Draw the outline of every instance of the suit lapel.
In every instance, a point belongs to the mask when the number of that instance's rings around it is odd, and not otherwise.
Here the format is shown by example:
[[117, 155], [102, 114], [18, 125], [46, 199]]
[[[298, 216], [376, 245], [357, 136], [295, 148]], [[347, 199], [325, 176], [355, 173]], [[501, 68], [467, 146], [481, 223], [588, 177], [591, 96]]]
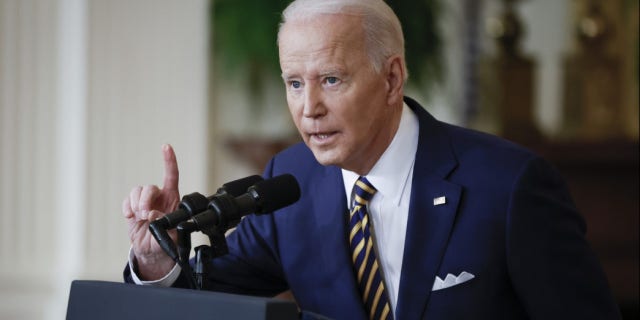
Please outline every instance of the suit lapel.
[[342, 305], [340, 313], [352, 315], [356, 318], [366, 318], [361, 298], [352, 267], [347, 236], [347, 226], [348, 211], [342, 176], [340, 169], [333, 166], [325, 167], [325, 173], [313, 187], [314, 194], [319, 196], [312, 198], [318, 202], [311, 206], [314, 210], [314, 218], [320, 234], [322, 246], [331, 256], [332, 263], [325, 266], [330, 274], [334, 275], [335, 290], [331, 291], [337, 305]]
[[[461, 187], [447, 181], [446, 178], [458, 164], [449, 144], [448, 138], [440, 128], [441, 124], [433, 118], [416, 103], [412, 100], [406, 100], [407, 103], [418, 116], [420, 129], [418, 148], [414, 170], [407, 228], [399, 291], [398, 304], [396, 308], [396, 319], [418, 319], [422, 317], [429, 299], [433, 283], [447, 245], [454, 223], [461, 194]], [[435, 204], [433, 199], [444, 197], [445, 204]]]
[[[396, 311], [397, 319], [420, 319], [429, 299], [434, 280], [447, 245], [454, 222], [461, 192], [460, 187], [441, 180], [423, 180], [414, 181], [405, 245], [399, 291], [398, 304]], [[433, 199], [445, 196], [446, 203], [439, 205], [434, 205]], [[416, 187], [416, 182], [421, 185]]]

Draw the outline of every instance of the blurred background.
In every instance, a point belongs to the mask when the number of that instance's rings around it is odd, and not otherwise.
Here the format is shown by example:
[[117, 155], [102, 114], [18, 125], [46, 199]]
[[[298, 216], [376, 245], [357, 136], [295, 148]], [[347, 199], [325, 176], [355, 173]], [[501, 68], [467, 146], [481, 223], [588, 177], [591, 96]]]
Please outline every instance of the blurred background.
[[[260, 172], [267, 158], [298, 139], [288, 113], [277, 63], [275, 31], [285, 0], [0, 0], [0, 319], [59, 319], [64, 317], [71, 279], [120, 281], [129, 248], [127, 228], [121, 213], [121, 202], [135, 185], [162, 183], [162, 143], [172, 143], [179, 159], [181, 192], [213, 193], [224, 182]], [[389, 0], [405, 26], [410, 74], [408, 93], [441, 120], [497, 134], [532, 148], [557, 166], [567, 179], [573, 195], [588, 224], [588, 238], [601, 261], [625, 318], [638, 318], [638, 118], [638, 0], [554, 0]]]

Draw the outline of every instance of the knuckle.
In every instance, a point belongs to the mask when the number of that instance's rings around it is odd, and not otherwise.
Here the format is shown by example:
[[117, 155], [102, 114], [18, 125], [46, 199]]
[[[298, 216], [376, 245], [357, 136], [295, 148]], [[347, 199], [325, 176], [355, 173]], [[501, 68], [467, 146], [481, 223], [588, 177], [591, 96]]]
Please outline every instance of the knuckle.
[[142, 193], [143, 195], [148, 197], [154, 195], [160, 189], [155, 185], [144, 185], [146, 186], [142, 187]]

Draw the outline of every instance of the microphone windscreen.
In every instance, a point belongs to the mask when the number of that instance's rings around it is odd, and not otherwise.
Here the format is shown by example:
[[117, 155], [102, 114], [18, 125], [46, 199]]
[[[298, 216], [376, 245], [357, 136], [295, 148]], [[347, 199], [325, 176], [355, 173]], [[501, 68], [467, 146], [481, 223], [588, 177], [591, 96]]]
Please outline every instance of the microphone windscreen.
[[256, 183], [252, 188], [257, 194], [258, 209], [256, 213], [268, 213], [295, 203], [300, 197], [300, 190], [298, 182], [292, 174], [284, 174], [279, 176]]
[[264, 180], [261, 176], [257, 175], [250, 176], [239, 179], [229, 182], [225, 183], [218, 191], [218, 193], [227, 193], [233, 197], [237, 197], [247, 192], [248, 188]]

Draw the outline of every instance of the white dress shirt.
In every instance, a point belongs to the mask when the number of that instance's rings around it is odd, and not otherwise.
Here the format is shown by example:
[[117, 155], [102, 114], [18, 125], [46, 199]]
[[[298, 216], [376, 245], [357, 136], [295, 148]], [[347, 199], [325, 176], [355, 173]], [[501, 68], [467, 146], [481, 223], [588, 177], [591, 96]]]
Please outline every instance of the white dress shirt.
[[[417, 150], [419, 126], [417, 117], [405, 103], [403, 110], [399, 127], [392, 141], [376, 164], [366, 176], [367, 179], [377, 190], [368, 206], [368, 210], [373, 230], [374, 245], [379, 263], [392, 310], [395, 310], [397, 303], [405, 240], [409, 209], [414, 163]], [[342, 170], [345, 190], [348, 199], [352, 199], [352, 193], [353, 187], [359, 175], [353, 172]]]

